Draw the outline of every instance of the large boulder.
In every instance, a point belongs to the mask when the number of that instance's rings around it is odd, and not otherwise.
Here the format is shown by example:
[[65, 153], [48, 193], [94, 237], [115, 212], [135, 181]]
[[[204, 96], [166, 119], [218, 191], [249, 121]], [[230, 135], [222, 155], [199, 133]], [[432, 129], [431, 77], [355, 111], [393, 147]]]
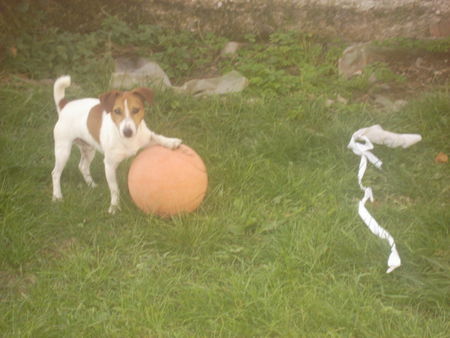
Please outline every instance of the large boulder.
[[115, 60], [115, 70], [112, 75], [111, 82], [112, 87], [117, 88], [129, 88], [137, 86], [151, 84], [152, 86], [165, 87], [171, 87], [172, 85], [170, 79], [158, 64], [144, 58], [136, 57], [120, 57]]

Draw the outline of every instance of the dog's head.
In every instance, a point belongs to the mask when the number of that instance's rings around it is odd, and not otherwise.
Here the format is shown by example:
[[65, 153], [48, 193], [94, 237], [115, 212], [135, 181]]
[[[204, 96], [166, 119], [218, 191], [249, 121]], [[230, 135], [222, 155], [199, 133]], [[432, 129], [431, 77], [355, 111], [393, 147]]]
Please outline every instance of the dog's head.
[[122, 92], [114, 90], [103, 94], [100, 97], [101, 104], [106, 112], [111, 114], [111, 118], [118, 128], [121, 136], [127, 138], [131, 138], [136, 134], [138, 126], [144, 118], [145, 113], [144, 106], [144, 102], [151, 103], [153, 99], [153, 92], [147, 88], [138, 88], [134, 90]]

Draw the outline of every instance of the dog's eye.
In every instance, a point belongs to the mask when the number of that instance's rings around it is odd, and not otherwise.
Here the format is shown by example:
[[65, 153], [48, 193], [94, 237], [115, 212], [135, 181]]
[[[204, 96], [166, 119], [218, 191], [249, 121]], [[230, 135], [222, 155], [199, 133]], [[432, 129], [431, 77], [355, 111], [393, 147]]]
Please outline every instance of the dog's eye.
[[138, 108], [133, 108], [132, 110], [132, 114], [136, 114], [141, 110]]
[[115, 114], [120, 115], [121, 113], [121, 109], [119, 108], [115, 108], [113, 111]]

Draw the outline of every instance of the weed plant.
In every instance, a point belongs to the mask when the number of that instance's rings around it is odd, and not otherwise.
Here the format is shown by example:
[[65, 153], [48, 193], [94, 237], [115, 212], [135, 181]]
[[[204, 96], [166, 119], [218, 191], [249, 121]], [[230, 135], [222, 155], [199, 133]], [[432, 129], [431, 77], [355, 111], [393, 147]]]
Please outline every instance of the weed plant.
[[[181, 138], [201, 155], [206, 162], [210, 181], [206, 200], [196, 212], [166, 220], [143, 214], [133, 205], [127, 193], [126, 176], [131, 159], [121, 164], [118, 173], [122, 194], [122, 211], [113, 217], [107, 213], [109, 194], [99, 153], [92, 166], [93, 176], [100, 185], [93, 190], [86, 187], [78, 170], [75, 148], [61, 181], [66, 200], [52, 204], [50, 173], [54, 163], [52, 129], [56, 119], [51, 86], [25, 82], [10, 74], [24, 72], [36, 80], [70, 72], [77, 86], [67, 89], [69, 97], [96, 96], [107, 89], [108, 61], [117, 45], [151, 50], [175, 79], [187, 77], [213, 61], [224, 38], [211, 36], [196, 39], [192, 34], [162, 32], [156, 27], [141, 27], [142, 34], [130, 35], [127, 26], [105, 23], [102, 30], [84, 36], [56, 31], [36, 42], [24, 36], [16, 59], [5, 60], [2, 71], [10, 76], [0, 84], [0, 95], [3, 108], [0, 118], [0, 329], [4, 337], [125, 337], [148, 336], [188, 337], [221, 336], [245, 337], [249, 336], [312, 337], [322, 336], [447, 337], [449, 331], [449, 164], [436, 164], [433, 160], [438, 151], [449, 153], [450, 109], [449, 86], [419, 95], [398, 113], [384, 112], [355, 101], [327, 106], [324, 99], [340, 94], [348, 96], [366, 84], [337, 79], [335, 67], [341, 44], [328, 45], [314, 38], [287, 32], [274, 34], [268, 44], [250, 40], [235, 60], [223, 60], [217, 65], [220, 72], [235, 67], [250, 79], [250, 86], [244, 93], [218, 97], [196, 98], [159, 91], [146, 121], [158, 133]], [[364, 180], [373, 187], [377, 202], [368, 206], [378, 221], [394, 235], [404, 265], [391, 274], [385, 274], [389, 246], [371, 234], [357, 215], [357, 202], [361, 196], [356, 177], [359, 160], [346, 146], [354, 130], [377, 123], [392, 131], [421, 133], [424, 141], [406, 150], [377, 147], [374, 152], [385, 162], [382, 172], [370, 166]], [[148, 35], [150, 43], [142, 46]]]

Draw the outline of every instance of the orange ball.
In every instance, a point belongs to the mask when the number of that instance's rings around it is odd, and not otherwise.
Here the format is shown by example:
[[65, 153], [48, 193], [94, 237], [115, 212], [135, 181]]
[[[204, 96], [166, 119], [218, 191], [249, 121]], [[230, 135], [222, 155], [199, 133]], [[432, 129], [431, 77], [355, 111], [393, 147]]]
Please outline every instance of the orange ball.
[[139, 208], [146, 213], [151, 213], [159, 216], [166, 217], [185, 212], [192, 212], [200, 205], [203, 200], [207, 190], [208, 180], [206, 167], [203, 161], [195, 151], [186, 145], [182, 144], [178, 149], [172, 150], [158, 145], [149, 147], [140, 152], [133, 161], [130, 167], [128, 175], [128, 188], [132, 199]]

